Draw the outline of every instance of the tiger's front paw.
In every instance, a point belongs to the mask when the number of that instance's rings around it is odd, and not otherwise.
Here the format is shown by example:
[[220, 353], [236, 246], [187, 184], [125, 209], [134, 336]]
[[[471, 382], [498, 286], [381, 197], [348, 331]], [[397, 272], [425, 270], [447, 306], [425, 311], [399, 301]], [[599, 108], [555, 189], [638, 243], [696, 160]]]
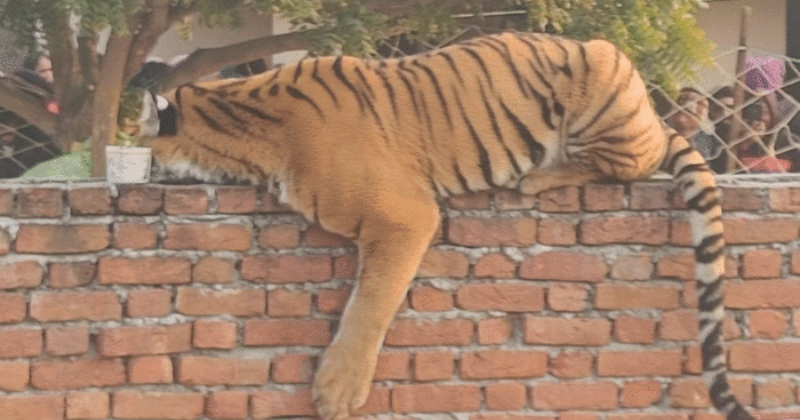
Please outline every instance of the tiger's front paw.
[[312, 389], [312, 396], [319, 415], [324, 420], [342, 419], [350, 416], [365, 403], [369, 395], [372, 378], [377, 360], [376, 356], [365, 357], [353, 350], [342, 349], [332, 346], [326, 351], [315, 377]]

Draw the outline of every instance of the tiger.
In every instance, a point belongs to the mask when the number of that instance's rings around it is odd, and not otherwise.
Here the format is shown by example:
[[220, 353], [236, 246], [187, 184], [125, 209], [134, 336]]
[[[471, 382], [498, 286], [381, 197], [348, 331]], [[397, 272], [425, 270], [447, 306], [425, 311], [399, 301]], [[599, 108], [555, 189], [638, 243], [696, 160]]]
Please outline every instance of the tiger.
[[358, 250], [357, 279], [335, 336], [324, 352], [312, 382], [312, 398], [322, 420], [347, 418], [366, 402], [383, 339], [440, 224], [440, 199], [487, 190], [515, 190], [528, 196], [556, 188], [602, 182], [628, 182], [645, 179], [660, 169], [672, 175], [690, 211], [699, 301], [699, 332], [703, 369], [713, 404], [728, 420], [753, 419], [732, 394], [727, 378], [722, 336], [724, 243], [719, 192], [706, 162], [687, 140], [659, 120], [650, 103], [643, 78], [619, 48], [604, 39], [581, 41], [543, 33], [507, 32], [475, 38], [432, 51], [401, 58], [365, 59], [348, 56], [311, 57], [247, 78], [194, 82], [168, 92], [158, 113], [145, 118], [153, 160], [154, 179], [189, 177], [209, 182], [231, 179], [273, 187], [280, 200], [322, 228], [353, 240]]

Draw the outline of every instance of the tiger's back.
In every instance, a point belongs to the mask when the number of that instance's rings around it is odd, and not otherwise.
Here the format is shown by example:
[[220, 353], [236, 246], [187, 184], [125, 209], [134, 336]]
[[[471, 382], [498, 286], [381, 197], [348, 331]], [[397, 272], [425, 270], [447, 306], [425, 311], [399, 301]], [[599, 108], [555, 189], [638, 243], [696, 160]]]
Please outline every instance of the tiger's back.
[[[721, 288], [723, 237], [718, 193], [712, 176], [699, 153], [683, 138], [665, 129], [650, 106], [644, 82], [627, 58], [608, 41], [579, 42], [541, 34], [507, 33], [473, 40], [417, 56], [379, 61], [342, 57], [311, 58], [252, 78], [191, 84], [177, 89], [170, 99], [184, 123], [176, 136], [158, 139], [152, 144], [158, 164], [211, 181], [222, 175], [274, 185], [285, 202], [326, 229], [356, 240], [360, 254], [359, 283], [345, 312], [339, 333], [327, 352], [315, 380], [314, 393], [320, 413], [326, 420], [348, 415], [366, 399], [380, 343], [440, 221], [436, 197], [509, 187], [530, 195], [557, 187], [607, 180], [627, 181], [646, 178], [661, 167], [675, 176], [692, 214], [702, 325], [703, 361], [714, 403], [729, 419], [751, 419], [734, 399], [727, 382], [720, 329], [723, 315]], [[365, 365], [351, 372], [339, 366]]]

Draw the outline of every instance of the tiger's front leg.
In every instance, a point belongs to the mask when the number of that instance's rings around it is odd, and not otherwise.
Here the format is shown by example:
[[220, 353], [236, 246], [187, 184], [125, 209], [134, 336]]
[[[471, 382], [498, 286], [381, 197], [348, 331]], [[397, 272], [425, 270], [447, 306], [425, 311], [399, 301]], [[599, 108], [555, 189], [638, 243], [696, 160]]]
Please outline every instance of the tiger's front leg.
[[391, 200], [386, 208], [373, 214], [378, 220], [364, 219], [360, 236], [357, 241], [360, 259], [359, 278], [344, 312], [337, 335], [323, 356], [313, 383], [312, 395], [319, 414], [325, 420], [341, 419], [351, 415], [366, 402], [377, 363], [378, 354], [387, 331], [397, 309], [406, 295], [409, 283], [413, 278], [439, 224], [438, 207], [433, 199], [410, 200], [404, 197], [396, 201]]

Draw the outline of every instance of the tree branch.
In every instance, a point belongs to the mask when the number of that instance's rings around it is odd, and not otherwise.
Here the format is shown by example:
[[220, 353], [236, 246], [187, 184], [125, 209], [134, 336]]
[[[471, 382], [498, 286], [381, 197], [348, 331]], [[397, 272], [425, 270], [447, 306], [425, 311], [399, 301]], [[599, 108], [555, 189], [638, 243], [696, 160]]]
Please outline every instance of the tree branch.
[[46, 4], [49, 12], [42, 16], [44, 35], [48, 48], [54, 76], [54, 87], [57, 100], [61, 103], [65, 102], [75, 83], [78, 75], [77, 66], [76, 51], [72, 44], [73, 34], [70, 24], [70, 16], [66, 10], [58, 6], [54, 0], [49, 0]]
[[124, 83], [126, 84], [138, 72], [149, 53], [153, 48], [162, 34], [169, 29], [171, 25], [188, 14], [194, 11], [193, 7], [183, 8], [169, 7], [170, 0], [148, 0], [148, 6], [152, 9], [145, 16], [142, 24], [135, 33], [127, 60], [124, 75]]
[[375, 11], [386, 15], [392, 17], [407, 15], [413, 11], [417, 7], [429, 5], [435, 2], [443, 6], [451, 7], [463, 3], [463, 0], [369, 0], [366, 4], [367, 7]]
[[16, 114], [41, 130], [46, 134], [54, 137], [57, 133], [57, 129], [59, 118], [56, 114], [52, 114], [45, 109], [40, 102], [20, 90], [13, 88], [13, 82], [7, 78], [0, 81], [0, 106]]
[[195, 50], [186, 60], [159, 81], [158, 90], [162, 92], [171, 90], [183, 84], [190, 82], [226, 66], [251, 61], [286, 51], [308, 49], [310, 38], [319, 30], [309, 30], [300, 32], [294, 32], [278, 35], [267, 36], [230, 45], [221, 47]]

